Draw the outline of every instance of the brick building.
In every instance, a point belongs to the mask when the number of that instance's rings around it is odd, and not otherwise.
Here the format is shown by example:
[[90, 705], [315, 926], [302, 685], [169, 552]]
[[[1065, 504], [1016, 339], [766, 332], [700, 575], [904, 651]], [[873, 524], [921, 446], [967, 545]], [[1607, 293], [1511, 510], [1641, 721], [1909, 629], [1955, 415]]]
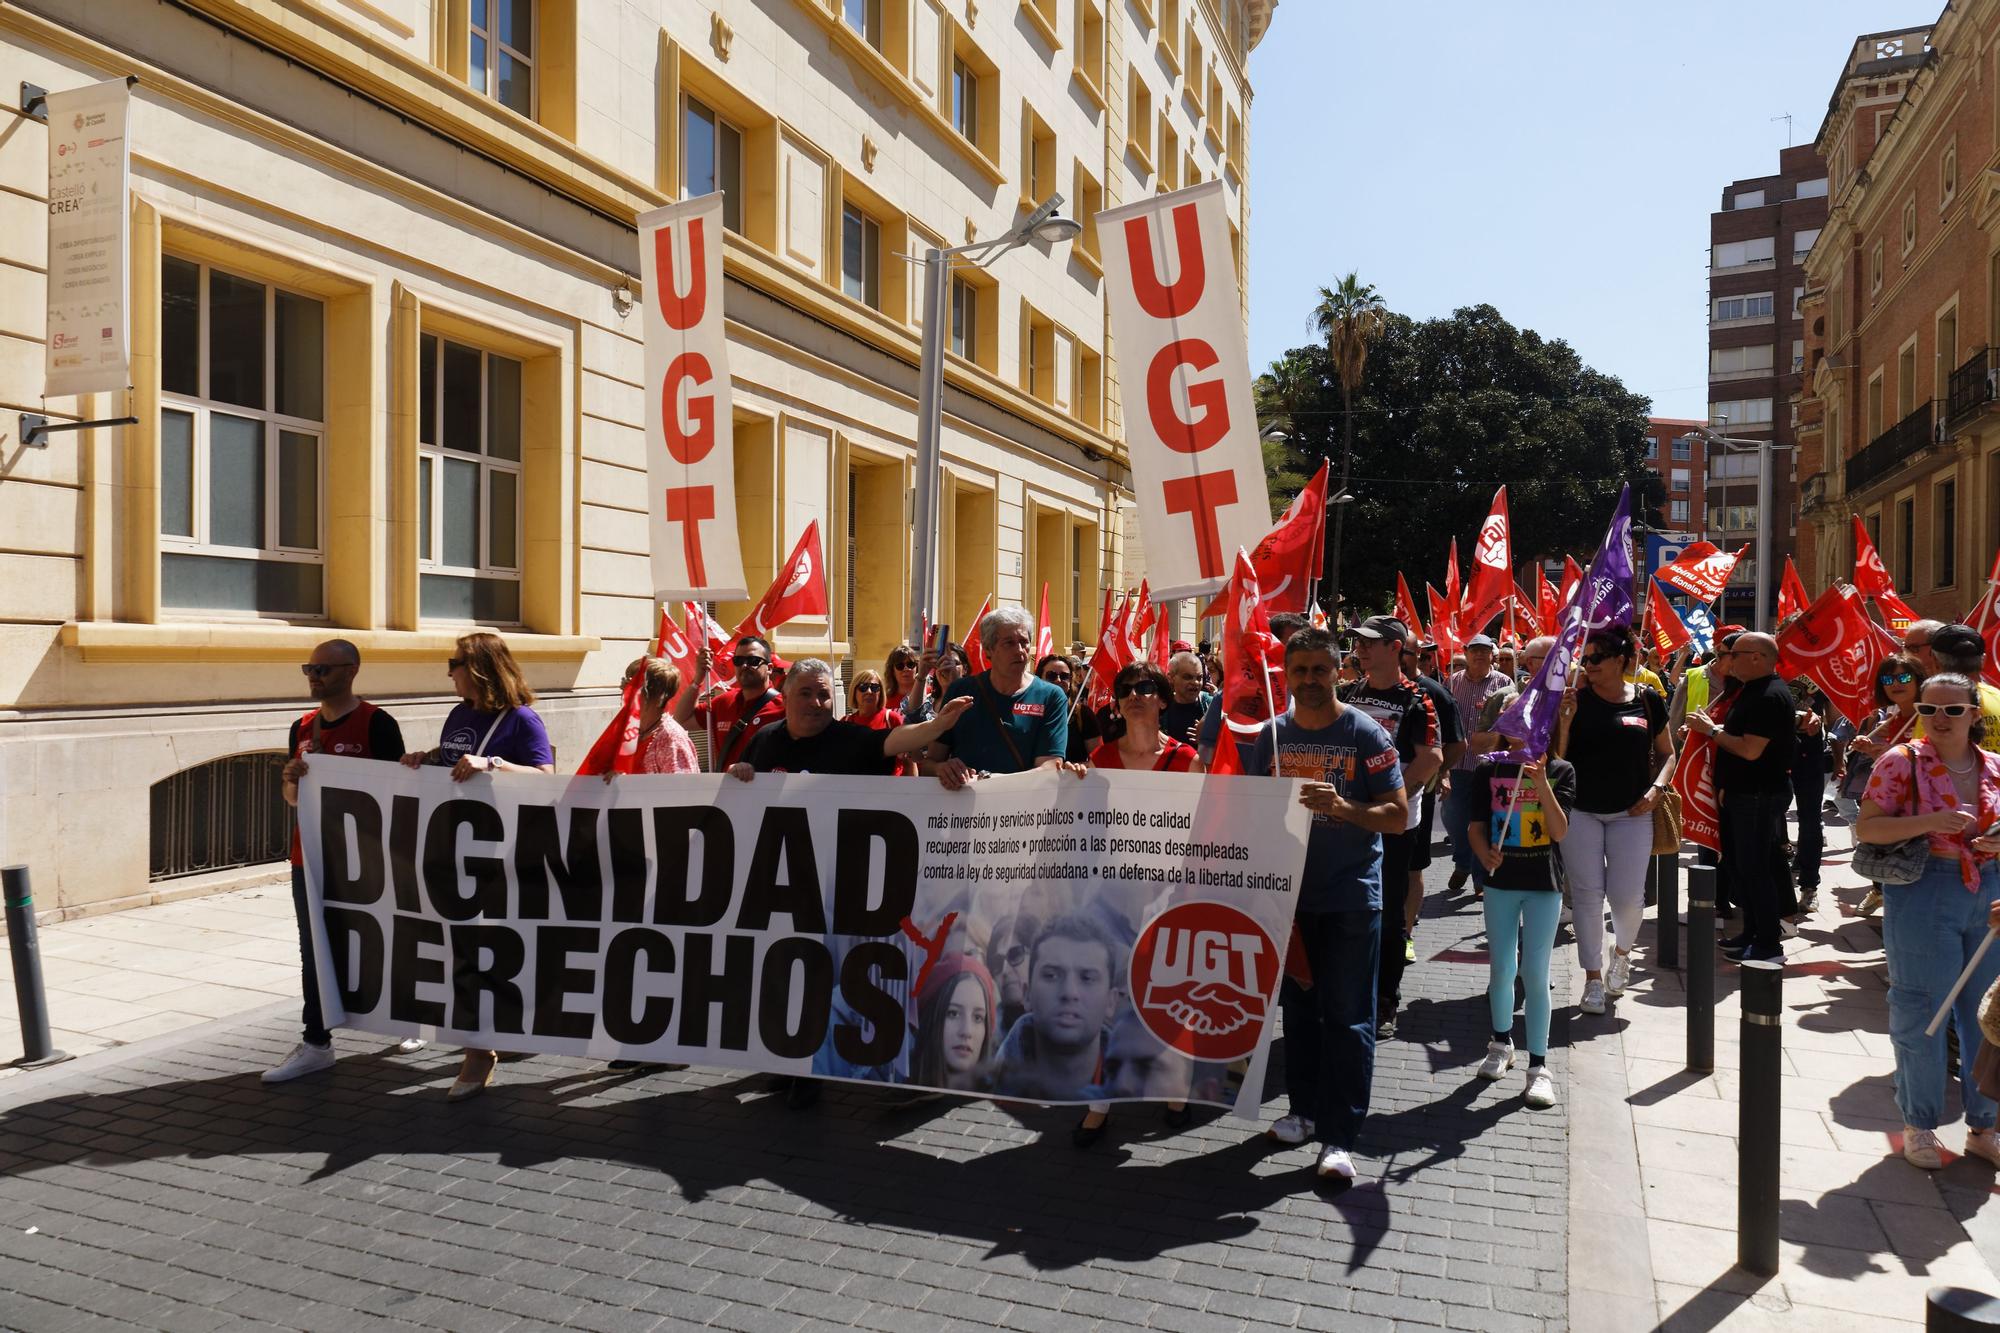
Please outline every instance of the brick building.
[[[1709, 274], [1709, 408], [1714, 430], [1733, 439], [1769, 441], [1780, 447], [1773, 460], [1771, 554], [1775, 565], [1793, 552], [1797, 505], [1796, 471], [1788, 445], [1794, 444], [1790, 401], [1802, 382], [1804, 262], [1827, 219], [1827, 174], [1812, 144], [1783, 149], [1776, 174], [1731, 182], [1723, 191], [1720, 210], [1711, 215], [1711, 260]], [[1753, 540], [1759, 526], [1756, 505], [1757, 451], [1712, 450], [1700, 477], [1704, 522], [1691, 528], [1728, 550]], [[1749, 623], [1756, 570], [1754, 553], [1739, 564], [1724, 610]]]
[[1923, 614], [1955, 618], [1975, 602], [2000, 531], [2000, 435], [1993, 418], [1996, 288], [2000, 288], [2000, 216], [1987, 167], [2000, 144], [1993, 79], [2000, 73], [2000, 0], [1977, 0], [1947, 9], [1935, 25], [1859, 37], [1843, 69], [1815, 146], [1830, 167], [1832, 216], [1807, 262], [1810, 378], [1798, 400], [1807, 581], [1817, 587], [1852, 574], [1852, 515], [1860, 515], [1906, 599]]
[[1645, 465], [1660, 477], [1665, 496], [1660, 513], [1664, 527], [1679, 532], [1700, 532], [1705, 519], [1704, 482], [1706, 447], [1700, 438], [1689, 438], [1707, 423], [1693, 419], [1649, 417], [1644, 456]]

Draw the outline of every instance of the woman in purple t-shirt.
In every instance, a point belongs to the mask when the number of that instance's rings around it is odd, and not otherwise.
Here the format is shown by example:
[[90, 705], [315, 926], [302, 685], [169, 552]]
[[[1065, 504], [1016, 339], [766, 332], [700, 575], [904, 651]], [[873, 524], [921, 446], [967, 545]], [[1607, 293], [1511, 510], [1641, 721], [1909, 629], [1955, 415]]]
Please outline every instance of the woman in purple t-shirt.
[[[476, 632], [457, 639], [455, 656], [448, 661], [448, 673], [460, 701], [444, 721], [439, 745], [428, 751], [405, 754], [401, 762], [413, 768], [428, 765], [451, 766], [453, 780], [463, 782], [475, 774], [515, 771], [554, 772], [553, 754], [543, 722], [530, 706], [535, 696], [503, 640], [491, 632]], [[496, 1051], [468, 1049], [447, 1098], [456, 1101], [475, 1095], [491, 1083], [497, 1063]]]

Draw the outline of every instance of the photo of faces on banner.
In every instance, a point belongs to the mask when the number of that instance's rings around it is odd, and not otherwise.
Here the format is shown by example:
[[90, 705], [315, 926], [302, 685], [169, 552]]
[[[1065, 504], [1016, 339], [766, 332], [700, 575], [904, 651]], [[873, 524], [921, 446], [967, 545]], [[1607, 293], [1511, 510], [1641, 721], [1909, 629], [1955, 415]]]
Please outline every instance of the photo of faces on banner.
[[[814, 1074], [1046, 1103], [1134, 1099], [1234, 1104], [1236, 1090], [1223, 1063], [1199, 1062], [1161, 1042], [1142, 1021], [1127, 993], [1129, 956], [1143, 924], [1187, 894], [1138, 883], [1027, 881], [1021, 884], [968, 886], [948, 895], [927, 889], [917, 933], [933, 937], [948, 914], [957, 914], [920, 990], [912, 984], [923, 968], [927, 950], [914, 938], [901, 941], [908, 981], [879, 983], [902, 999], [909, 1031], [898, 1058], [882, 1065], [858, 1066], [841, 1059], [830, 1038], [814, 1058]], [[836, 1000], [834, 1023], [866, 1023]], [[836, 969], [858, 939], [835, 939]]]

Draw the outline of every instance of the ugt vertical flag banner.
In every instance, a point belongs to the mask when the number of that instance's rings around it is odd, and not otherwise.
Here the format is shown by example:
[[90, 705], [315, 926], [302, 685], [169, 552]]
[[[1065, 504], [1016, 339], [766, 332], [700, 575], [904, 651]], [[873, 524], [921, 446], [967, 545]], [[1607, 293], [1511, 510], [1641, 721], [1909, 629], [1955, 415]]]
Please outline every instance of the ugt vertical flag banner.
[[651, 553], [656, 599], [735, 600], [748, 597], [738, 538], [734, 495], [732, 401], [723, 318], [722, 195], [714, 193], [647, 212], [637, 219], [644, 298], [644, 367]]
[[1246, 339], [1220, 180], [1098, 213], [1110, 317], [1126, 388], [1125, 427], [1136, 498], [1155, 597], [1165, 600], [1216, 592], [1230, 576], [1233, 553], [1257, 548], [1270, 526], [1270, 509], [1253, 401]]
[[129, 209], [128, 204], [130, 83], [123, 77], [48, 95], [47, 335], [44, 394], [49, 397], [125, 389], [131, 382], [129, 366]]

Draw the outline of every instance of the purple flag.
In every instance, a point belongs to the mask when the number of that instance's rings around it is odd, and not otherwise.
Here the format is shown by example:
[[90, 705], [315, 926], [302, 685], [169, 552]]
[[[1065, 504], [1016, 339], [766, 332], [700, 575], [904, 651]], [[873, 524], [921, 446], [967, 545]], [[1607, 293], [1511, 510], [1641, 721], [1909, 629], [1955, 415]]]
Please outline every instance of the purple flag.
[[1555, 643], [1536, 675], [1497, 719], [1495, 728], [1501, 735], [1517, 738], [1521, 743], [1516, 749], [1482, 755], [1482, 762], [1523, 762], [1546, 755], [1552, 742], [1564, 692], [1587, 632], [1610, 625], [1630, 625], [1633, 619], [1630, 493], [1629, 483], [1623, 490], [1603, 542], [1563, 611]]

